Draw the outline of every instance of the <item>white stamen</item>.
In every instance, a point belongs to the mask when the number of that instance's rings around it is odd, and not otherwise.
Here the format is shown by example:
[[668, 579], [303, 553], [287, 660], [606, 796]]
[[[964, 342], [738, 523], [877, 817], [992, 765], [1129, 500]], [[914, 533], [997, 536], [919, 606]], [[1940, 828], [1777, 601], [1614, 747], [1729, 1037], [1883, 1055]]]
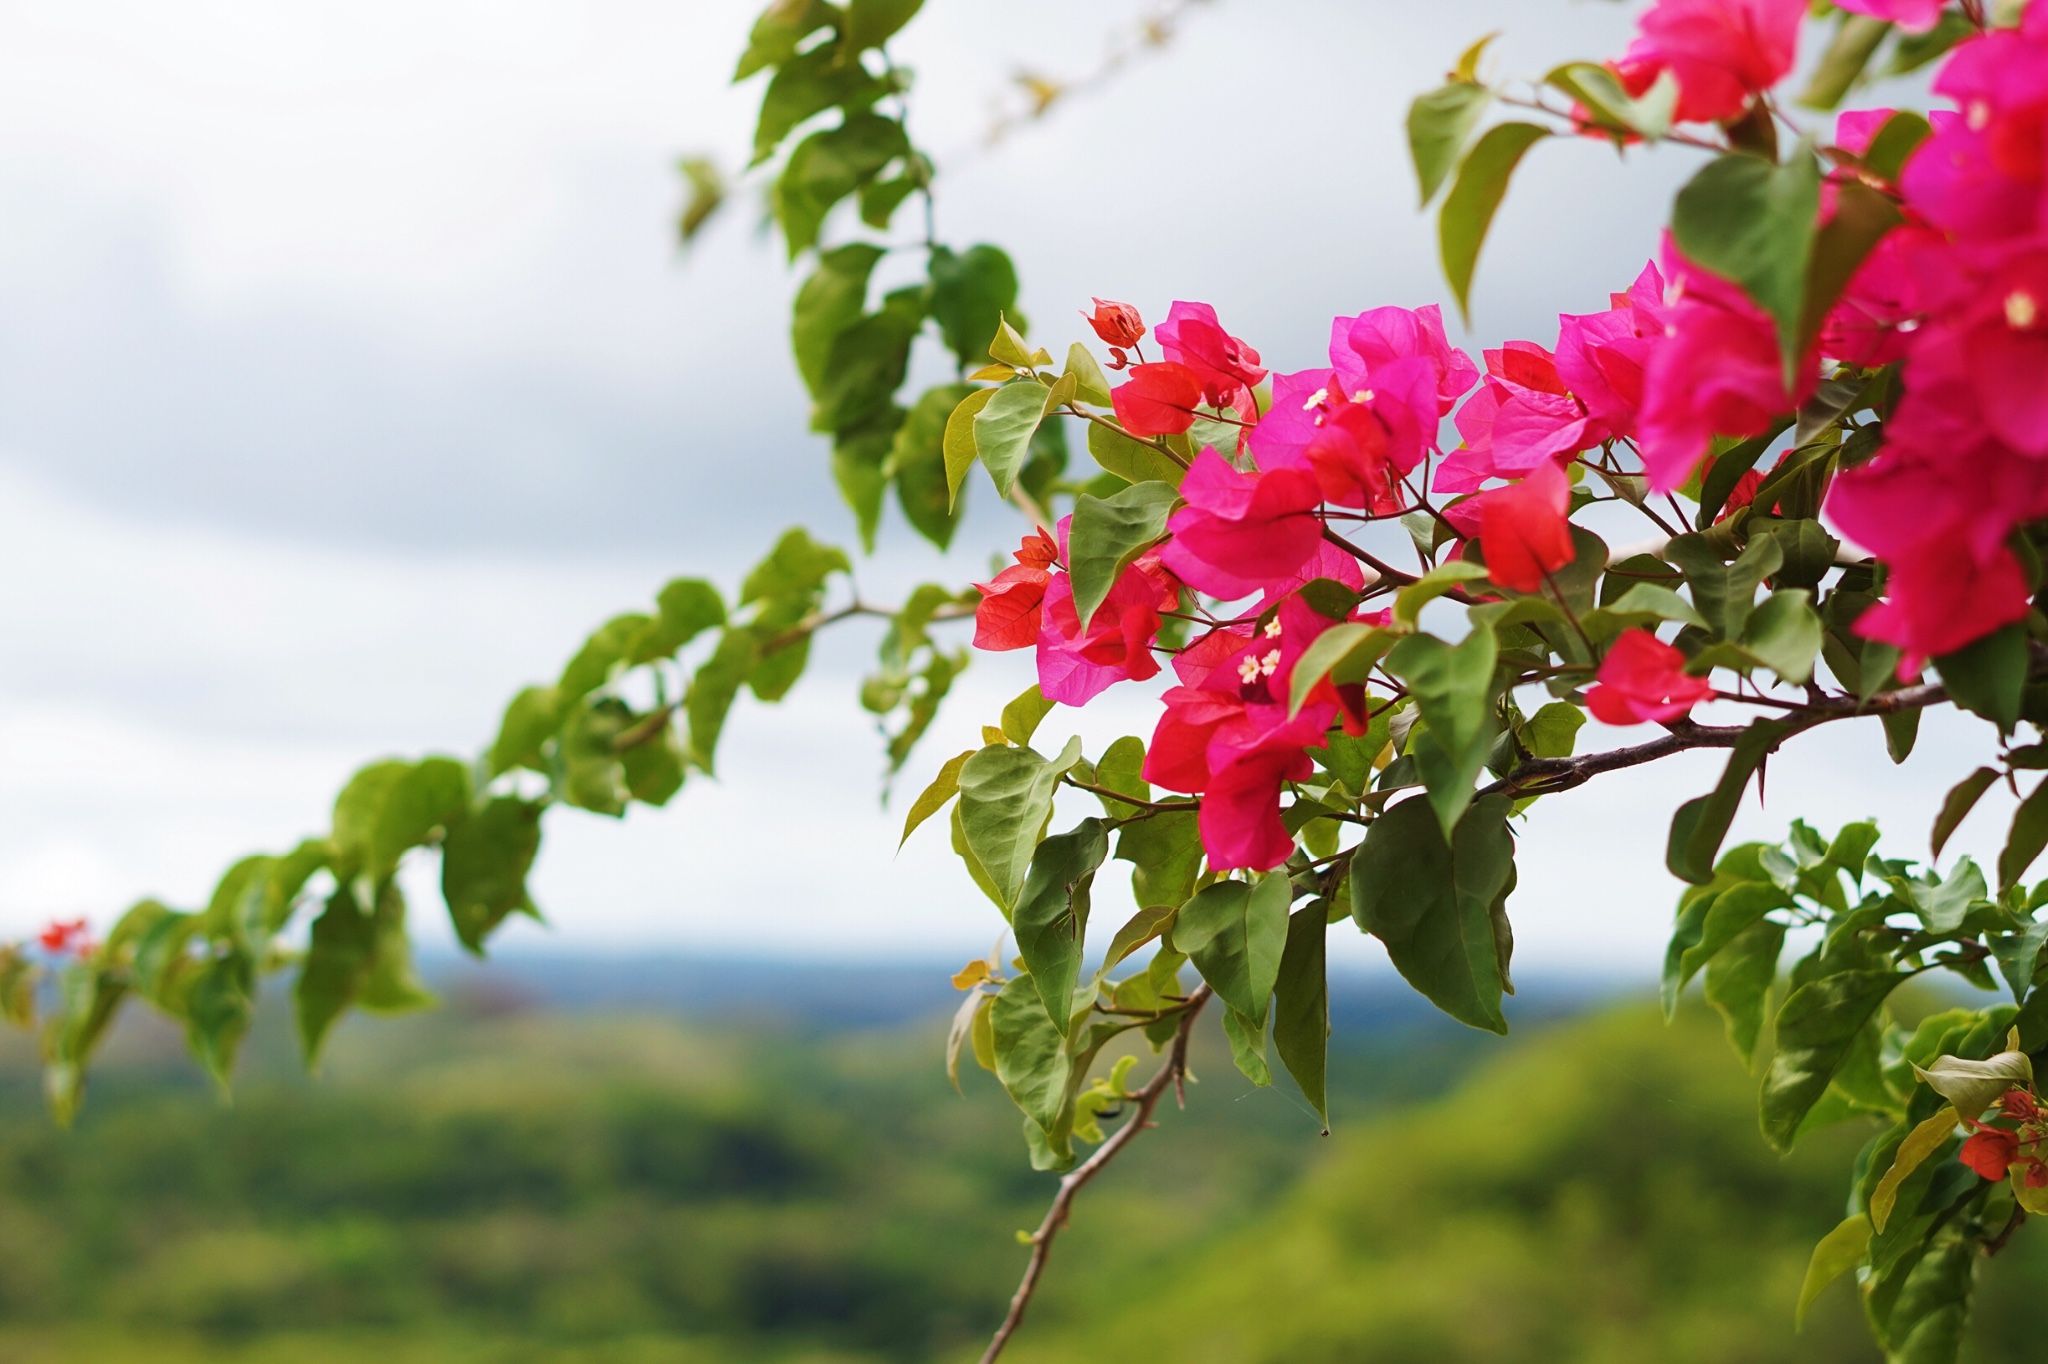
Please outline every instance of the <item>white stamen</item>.
[[1328, 390], [1325, 386], [1316, 390], [1303, 404], [1303, 411], [1311, 411], [1328, 400]]
[[1276, 649], [1271, 651], [1258, 662], [1258, 673], [1265, 676], [1271, 676], [1277, 671], [1281, 658], [1280, 650]]
[[1991, 120], [1992, 112], [1987, 102], [1981, 99], [1971, 102], [1966, 112], [1967, 127], [1972, 131], [1982, 131]]
[[1242, 681], [1247, 685], [1256, 681], [1260, 674], [1258, 660], [1248, 656], [1240, 661], [1237, 670]]
[[2016, 290], [2007, 296], [2004, 305], [2005, 316], [2009, 326], [2016, 330], [2031, 330], [2039, 317], [2039, 305], [2033, 295], [2023, 290]]
[[1264, 627], [1264, 636], [1269, 639], [1277, 639], [1281, 636], [1282, 628], [1280, 621], [1276, 617]]

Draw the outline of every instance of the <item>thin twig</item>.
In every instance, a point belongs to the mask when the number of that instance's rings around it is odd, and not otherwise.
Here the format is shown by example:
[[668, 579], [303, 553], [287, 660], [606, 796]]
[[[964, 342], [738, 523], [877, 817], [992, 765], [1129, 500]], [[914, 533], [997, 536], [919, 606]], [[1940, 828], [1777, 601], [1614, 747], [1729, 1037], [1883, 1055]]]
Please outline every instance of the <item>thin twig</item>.
[[1089, 1159], [1062, 1178], [1058, 1191], [1042, 1223], [1031, 1238], [1032, 1250], [1026, 1270], [1004, 1320], [981, 1358], [980, 1364], [994, 1364], [1021, 1324], [1042, 1277], [1055, 1238], [1068, 1221], [1075, 1196], [1148, 1126], [1154, 1109], [1170, 1087], [1181, 1093], [1192, 1026], [1212, 992], [1205, 984], [1190, 995], [1167, 1059], [1135, 1096], [1136, 1109], [1129, 1120], [1104, 1142]]
[[1418, 581], [1417, 576], [1392, 567], [1331, 529], [1326, 524], [1322, 532], [1324, 540], [1340, 548], [1376, 572], [1383, 581], [1404, 586]]
[[1134, 797], [1107, 787], [1079, 780], [1067, 775], [1063, 780], [1067, 785], [1125, 805], [1161, 813], [1179, 810], [1191, 810], [1199, 808], [1200, 801], [1183, 801], [1162, 803]]
[[[1552, 793], [1571, 789], [1600, 774], [1644, 764], [1684, 751], [1705, 748], [1732, 748], [1748, 730], [1748, 726], [1702, 726], [1686, 721], [1673, 724], [1671, 733], [1648, 743], [1574, 757], [1536, 759], [1520, 764], [1504, 778], [1478, 791], [1480, 797], [1496, 794]], [[1855, 697], [1843, 697], [1792, 715], [1785, 723], [1793, 727], [1783, 737], [1787, 739], [1824, 723], [1861, 716], [1888, 714], [1934, 706], [1949, 699], [1944, 686], [1922, 685], [1879, 694], [1860, 704]]]

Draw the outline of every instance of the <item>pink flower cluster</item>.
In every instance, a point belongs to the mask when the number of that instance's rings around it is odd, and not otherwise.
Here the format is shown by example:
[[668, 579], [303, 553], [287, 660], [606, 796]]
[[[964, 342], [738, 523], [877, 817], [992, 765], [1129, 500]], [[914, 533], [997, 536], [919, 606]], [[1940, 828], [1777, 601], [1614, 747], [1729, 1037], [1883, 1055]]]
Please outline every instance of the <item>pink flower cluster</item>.
[[[2007, 542], [2019, 525], [2048, 515], [2048, 5], [2030, 5], [2020, 29], [1987, 33], [1958, 45], [1933, 87], [1958, 107], [1933, 114], [1934, 134], [1908, 161], [1899, 186], [1912, 224], [1891, 234], [1859, 276], [1853, 298], [1863, 339], [1875, 343], [1866, 363], [1904, 356], [1904, 397], [1885, 431], [1885, 449], [1877, 459], [1838, 478], [1826, 510], [1843, 531], [1879, 556], [1888, 567], [1886, 599], [1857, 624], [1864, 634], [1896, 644], [1914, 658], [1949, 652], [2026, 615], [2031, 595], [2027, 577]], [[1868, 139], [1876, 114], [1844, 134]]]

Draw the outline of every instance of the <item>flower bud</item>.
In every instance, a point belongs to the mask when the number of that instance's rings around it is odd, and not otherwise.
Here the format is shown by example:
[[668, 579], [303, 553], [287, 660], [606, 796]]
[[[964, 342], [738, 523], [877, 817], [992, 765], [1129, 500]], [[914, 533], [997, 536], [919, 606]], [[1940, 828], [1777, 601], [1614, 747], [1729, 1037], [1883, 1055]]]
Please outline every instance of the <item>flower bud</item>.
[[1107, 345], [1120, 348], [1134, 347], [1148, 331], [1137, 309], [1129, 304], [1095, 298], [1093, 314], [1084, 314], [1097, 336]]

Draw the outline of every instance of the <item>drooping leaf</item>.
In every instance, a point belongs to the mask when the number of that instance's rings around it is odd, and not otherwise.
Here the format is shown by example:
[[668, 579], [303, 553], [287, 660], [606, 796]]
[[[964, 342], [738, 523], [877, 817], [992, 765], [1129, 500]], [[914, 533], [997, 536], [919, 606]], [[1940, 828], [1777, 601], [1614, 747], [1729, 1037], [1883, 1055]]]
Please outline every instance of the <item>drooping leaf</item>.
[[1782, 165], [1744, 151], [1727, 153], [1706, 164], [1680, 191], [1673, 208], [1670, 230], [1687, 259], [1737, 285], [1777, 324], [1786, 382], [1789, 388], [1801, 355], [1801, 321], [1818, 223], [1821, 175], [1818, 160], [1804, 144]]
[[1150, 906], [1141, 909], [1116, 931], [1105, 954], [1102, 971], [1106, 972], [1127, 958], [1140, 947], [1160, 936], [1173, 920], [1176, 911], [1170, 906]]
[[798, 370], [814, 400], [822, 395], [833, 347], [840, 334], [863, 316], [869, 281], [874, 267], [885, 253], [878, 247], [857, 243], [838, 247], [820, 254], [815, 269], [800, 288], [793, 305], [791, 335]]
[[1761, 1127], [1766, 1138], [1777, 1150], [1789, 1150], [1805, 1118], [1849, 1055], [1852, 1045], [1896, 986], [1908, 977], [1888, 968], [1845, 971], [1808, 982], [1793, 990], [1781, 1007], [1776, 1021], [1777, 1048], [1760, 1097]]
[[1133, 897], [1143, 906], [1179, 907], [1193, 894], [1204, 856], [1195, 809], [1166, 812], [1121, 827], [1115, 858], [1133, 864]]
[[1036, 847], [1011, 920], [1018, 948], [1050, 1018], [1064, 1029], [1072, 1005], [1083, 955], [1093, 876], [1108, 855], [1107, 826], [1101, 819], [1088, 818], [1071, 832], [1047, 838]]
[[1743, 628], [1743, 647], [1786, 682], [1801, 686], [1812, 677], [1814, 661], [1820, 650], [1824, 633], [1822, 622], [1810, 604], [1811, 594], [1802, 588], [1784, 588], [1775, 592], [1751, 612]]
[[962, 372], [986, 362], [990, 345], [1005, 314], [1014, 315], [1019, 282], [1012, 262], [1000, 249], [984, 243], [957, 254], [942, 246], [932, 250], [927, 268], [931, 284], [930, 316], [937, 322], [946, 345], [953, 351]]
[[1836, 32], [1798, 101], [1807, 108], [1824, 111], [1835, 109], [1862, 76], [1868, 63], [1891, 30], [1890, 22], [1865, 15], [1844, 13], [1841, 17]]
[[2002, 733], [2010, 733], [2019, 719], [2029, 668], [2028, 644], [2024, 625], [2013, 625], [1981, 638], [1961, 650], [1936, 658], [1935, 665], [1949, 694], [1958, 705], [1996, 724]]
[[1068, 568], [1071, 576], [1075, 608], [1084, 631], [1122, 573], [1144, 552], [1165, 536], [1167, 518], [1180, 500], [1176, 488], [1163, 482], [1141, 482], [1103, 499], [1084, 493], [1077, 496], [1068, 535]]
[[1721, 1015], [1729, 1044], [1746, 1065], [1752, 1067], [1786, 932], [1785, 926], [1767, 919], [1756, 921], [1734, 936], [1706, 967], [1703, 993], [1709, 1004]]
[[996, 1075], [1014, 1102], [1044, 1132], [1056, 1128], [1066, 1096], [1070, 1070], [1063, 1026], [1056, 1024], [1047, 1014], [1035, 983], [1025, 974], [1008, 980], [996, 997], [990, 1015]]
[[894, 397], [905, 381], [911, 347], [924, 321], [925, 298], [922, 288], [895, 289], [884, 297], [879, 308], [852, 321], [831, 339], [811, 417], [812, 430], [827, 434], [887, 425], [895, 408]]
[[1387, 655], [1386, 668], [1406, 685], [1421, 714], [1426, 729], [1413, 740], [1411, 752], [1447, 839], [1474, 798], [1474, 782], [1484, 765], [1497, 731], [1495, 668], [1499, 648], [1492, 630], [1476, 623], [1465, 639], [1453, 647], [1430, 635], [1414, 635], [1403, 640]]
[[1006, 910], [1015, 906], [1043, 827], [1049, 815], [1059, 779], [1081, 759], [1081, 741], [1075, 737], [1057, 759], [1049, 762], [1031, 749], [992, 744], [969, 757], [961, 768], [959, 815], [967, 844], [991, 879]]
[[1263, 1027], [1285, 949], [1291, 888], [1285, 875], [1273, 875], [1252, 886], [1240, 881], [1220, 881], [1200, 891], [1181, 908], [1173, 927], [1173, 947], [1190, 957], [1209, 985], [1230, 1008]]
[[825, 42], [803, 53], [783, 57], [763, 96], [755, 134], [752, 165], [764, 164], [786, 137], [801, 124], [835, 106], [858, 112], [886, 94], [890, 87], [857, 62], [844, 60], [844, 50], [838, 42]]
[[471, 791], [468, 766], [449, 758], [430, 757], [417, 763], [387, 761], [373, 764], [357, 772], [339, 795], [334, 808], [332, 841], [339, 859], [377, 880], [391, 875], [407, 850], [425, 843], [435, 831], [466, 812]]
[[1233, 1062], [1239, 1071], [1257, 1087], [1267, 1087], [1272, 1083], [1272, 1076], [1266, 1053], [1266, 1032], [1264, 1020], [1247, 1018], [1231, 1008], [1226, 1008], [1223, 1017], [1223, 1029]]
[[1492, 99], [1492, 93], [1486, 86], [1457, 80], [1416, 98], [1407, 115], [1408, 140], [1420, 188], [1420, 206], [1427, 207], [1460, 159], [1473, 132]]
[[924, 0], [847, 0], [844, 39], [845, 46], [854, 52], [880, 47], [906, 24], [920, 9]]
[[1998, 770], [1980, 766], [1950, 789], [1933, 825], [1931, 836], [1931, 854], [1938, 859], [1945, 844], [1987, 790], [1999, 780]]
[[1051, 390], [1027, 378], [994, 390], [990, 399], [972, 419], [976, 451], [1003, 498], [1008, 499], [1015, 480], [1024, 463], [1031, 440], [1047, 411]]
[[1290, 916], [1287, 937], [1276, 986], [1273, 1038], [1279, 1057], [1327, 1128], [1327, 1047], [1330, 1028], [1326, 973], [1327, 907], [1318, 899]]
[[1439, 238], [1443, 267], [1452, 292], [1468, 322], [1470, 287], [1481, 249], [1516, 166], [1530, 147], [1551, 134], [1547, 129], [1531, 123], [1507, 122], [1489, 129], [1465, 156], [1439, 215]]
[[2033, 1084], [2034, 1072], [2029, 1056], [2023, 1052], [2007, 1050], [1982, 1061], [1953, 1056], [1938, 1057], [1929, 1068], [1912, 1067], [1919, 1079], [1947, 1099], [1957, 1114], [1975, 1120], [2011, 1088], [2029, 1089]]
[[839, 126], [811, 134], [795, 146], [772, 190], [772, 204], [792, 260], [816, 244], [825, 219], [834, 207], [878, 176], [891, 163], [909, 154], [910, 145], [900, 121], [871, 112], [850, 113]]
[[526, 882], [541, 841], [540, 822], [544, 804], [500, 795], [451, 825], [442, 847], [442, 891], [459, 941], [471, 953], [482, 957], [486, 938], [513, 912], [535, 913]]
[[1879, 1232], [1883, 1231], [1891, 1216], [1901, 1184], [1953, 1135], [1959, 1123], [1956, 1109], [1945, 1105], [1940, 1111], [1916, 1125], [1899, 1146], [1893, 1161], [1869, 1199], [1869, 1223]]
[[1674, 875], [1696, 884], [1706, 884], [1713, 876], [1713, 863], [1750, 780], [1762, 762], [1797, 726], [1784, 721], [1756, 720], [1736, 742], [1719, 783], [1711, 794], [1684, 803], [1674, 815], [1667, 847], [1667, 865]]
[[1504, 904], [1514, 880], [1513, 841], [1505, 823], [1511, 801], [1505, 796], [1490, 796], [1473, 804], [1448, 842], [1427, 801], [1408, 800], [1392, 807], [1372, 825], [1350, 873], [1353, 914], [1362, 929], [1381, 939], [1402, 976], [1447, 1014], [1471, 1026], [1503, 1034], [1508, 1029], [1500, 1003], [1508, 978], [1498, 945], [1495, 920], [1504, 917]]
[[1871, 1218], [1856, 1214], [1845, 1219], [1816, 1245], [1804, 1278], [1796, 1310], [1795, 1325], [1801, 1327], [1811, 1306], [1831, 1283], [1863, 1260], [1872, 1235]]
[[2001, 893], [2015, 886], [2048, 844], [2048, 778], [2044, 778], [2016, 809], [2006, 843], [1999, 857], [1999, 880]]

